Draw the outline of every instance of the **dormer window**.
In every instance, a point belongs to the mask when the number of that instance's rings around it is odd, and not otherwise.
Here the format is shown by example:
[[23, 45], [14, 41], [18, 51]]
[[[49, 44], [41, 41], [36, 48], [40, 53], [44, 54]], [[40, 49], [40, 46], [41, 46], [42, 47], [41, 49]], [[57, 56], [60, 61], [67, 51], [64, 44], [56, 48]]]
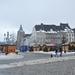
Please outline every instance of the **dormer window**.
[[40, 29], [40, 33], [42, 30], [43, 29]]
[[66, 27], [64, 28], [68, 29], [70, 28]]
[[50, 32], [54, 31], [52, 30], [54, 29], [50, 29]]

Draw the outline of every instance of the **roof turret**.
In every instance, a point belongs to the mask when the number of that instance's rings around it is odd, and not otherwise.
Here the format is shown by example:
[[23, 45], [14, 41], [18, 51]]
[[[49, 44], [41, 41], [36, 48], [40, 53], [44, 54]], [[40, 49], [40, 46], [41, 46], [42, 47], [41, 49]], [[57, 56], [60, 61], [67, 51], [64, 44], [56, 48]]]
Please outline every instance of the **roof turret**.
[[19, 30], [23, 31], [22, 25], [20, 25], [20, 29]]

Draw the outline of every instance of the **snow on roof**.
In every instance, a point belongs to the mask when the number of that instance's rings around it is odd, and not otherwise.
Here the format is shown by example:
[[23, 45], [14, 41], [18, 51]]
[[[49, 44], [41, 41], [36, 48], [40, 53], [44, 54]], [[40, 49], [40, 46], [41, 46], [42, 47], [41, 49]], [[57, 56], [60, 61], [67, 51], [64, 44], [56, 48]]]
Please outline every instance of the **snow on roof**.
[[70, 43], [68, 42], [63, 43], [65, 44], [61, 44], [64, 45], [68, 45]]
[[42, 31], [40, 32], [52, 33], [57, 33], [57, 32], [50, 29], [50, 31], [46, 31], [42, 30], [36, 31], [39, 32]]
[[33, 47], [38, 47], [40, 45], [38, 44], [34, 44]]
[[35, 32], [41, 32], [39, 31], [43, 32], [47, 32], [43, 30], [40, 30]]
[[55, 31], [48, 31], [45, 33], [58, 33]]
[[55, 46], [55, 44], [46, 44], [46, 46]]
[[68, 28], [66, 28], [65, 27], [64, 32], [73, 32], [73, 30]]

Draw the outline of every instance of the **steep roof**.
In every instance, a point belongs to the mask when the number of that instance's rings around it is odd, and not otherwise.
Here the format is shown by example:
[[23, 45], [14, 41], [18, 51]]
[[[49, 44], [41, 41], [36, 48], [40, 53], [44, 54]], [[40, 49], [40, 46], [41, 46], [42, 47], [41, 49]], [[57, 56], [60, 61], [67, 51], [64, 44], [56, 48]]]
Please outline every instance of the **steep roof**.
[[60, 23], [60, 26], [52, 25], [48, 25], [41, 23], [41, 25], [35, 25], [36, 32], [37, 31], [39, 31], [41, 29], [45, 31], [50, 31], [51, 28], [53, 31], [57, 31], [64, 30], [66, 28], [67, 28], [71, 29], [68, 24], [69, 23]]
[[31, 34], [26, 34], [25, 33], [24, 38], [31, 36]]
[[70, 30], [71, 29], [68, 24], [69, 23], [60, 23], [60, 27], [61, 25], [62, 29], [65, 29], [67, 26]]
[[75, 28], [71, 30], [73, 30], [74, 31], [74, 35], [75, 35]]

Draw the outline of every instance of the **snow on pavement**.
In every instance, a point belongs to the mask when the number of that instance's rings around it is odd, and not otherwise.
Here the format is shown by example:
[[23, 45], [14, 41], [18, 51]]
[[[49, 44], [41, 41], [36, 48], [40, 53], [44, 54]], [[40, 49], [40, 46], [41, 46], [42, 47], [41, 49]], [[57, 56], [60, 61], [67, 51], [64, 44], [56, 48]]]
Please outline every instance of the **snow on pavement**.
[[[34, 53], [38, 53], [47, 54], [51, 54], [55, 55], [55, 51], [46, 52], [42, 51], [34, 51]], [[68, 54], [75, 54], [75, 52], [65, 52], [67, 53], [62, 52], [63, 55]], [[60, 52], [57, 53], [60, 54]]]
[[[69, 56], [69, 57], [53, 57], [53, 58], [37, 59], [37, 60], [21, 61], [17, 63], [18, 62], [10, 63], [10, 64], [2, 64], [0, 65], [0, 69], [2, 69], [2, 68], [11, 68], [11, 67], [23, 66], [23, 65], [35, 65], [35, 64], [52, 63], [52, 62], [65, 61], [67, 60], [75, 59], [75, 56]], [[8, 56], [10, 58], [11, 55], [14, 58], [14, 54], [10, 54]], [[67, 54], [70, 54], [71, 52], [69, 52]], [[40, 52], [40, 53], [44, 53], [44, 52]], [[35, 51], [34, 53], [36, 53]], [[49, 52], [47, 52], [48, 54]], [[53, 51], [52, 53], [54, 53]], [[38, 53], [38, 52], [37, 53]], [[45, 53], [46, 53], [46, 52]], [[51, 53], [51, 52], [50, 52]], [[73, 53], [73, 52], [72, 52]]]
[[59, 57], [55, 58], [57, 57], [52, 58], [40, 59], [35, 60], [23, 61], [17, 62], [19, 63], [16, 62], [8, 64], [4, 64], [2, 65], [1, 63], [0, 68], [0, 69], [5, 68], [17, 67], [18, 66], [31, 65], [40, 64], [49, 63], [62, 61], [67, 61], [68, 60], [75, 59], [75, 56], [71, 56], [67, 57]]
[[0, 60], [4, 60], [11, 59], [18, 59], [23, 58], [23, 55], [19, 55], [15, 53], [10, 53], [6, 55], [2, 53], [0, 53]]
[[[56, 62], [69, 60], [74, 59], [75, 59], [75, 56], [71, 56], [67, 57], [57, 57], [49, 58], [41, 59], [33, 60], [25, 61], [21, 61], [17, 63], [17, 62], [6, 64], [2, 64], [0, 65], [0, 69], [5, 68], [17, 67], [17, 66], [30, 65], [38, 64], [49, 63]], [[16, 59], [23, 58], [23, 56], [21, 55], [11, 53], [7, 55], [0, 55], [0, 60], [5, 59]], [[51, 54], [55, 54], [55, 52], [48, 52], [38, 51], [33, 53], [40, 53]], [[74, 52], [65, 52], [67, 53], [62, 53], [65, 54], [74, 54]]]

